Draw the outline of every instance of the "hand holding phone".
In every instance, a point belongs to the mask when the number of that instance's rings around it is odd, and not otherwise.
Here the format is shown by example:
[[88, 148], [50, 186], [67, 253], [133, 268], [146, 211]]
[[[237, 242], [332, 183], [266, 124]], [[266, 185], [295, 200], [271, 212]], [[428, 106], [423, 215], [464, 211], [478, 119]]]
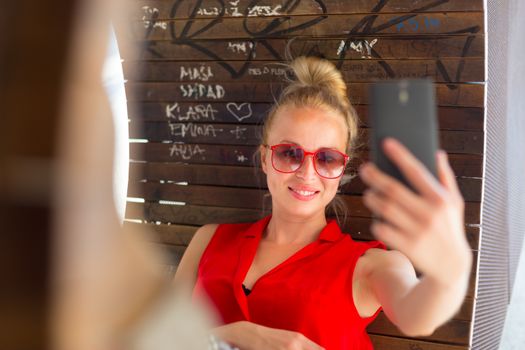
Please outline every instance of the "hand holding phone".
[[371, 159], [380, 170], [397, 179], [417, 193], [417, 192], [398, 169], [383, 152], [382, 141], [387, 137], [392, 137], [398, 140], [408, 148], [421, 163], [437, 178], [437, 172], [435, 155], [438, 148], [438, 128], [434, 89], [432, 81], [427, 79], [417, 79], [415, 80], [396, 80], [374, 84], [370, 91], [371, 102], [369, 115], [371, 127], [370, 143]]

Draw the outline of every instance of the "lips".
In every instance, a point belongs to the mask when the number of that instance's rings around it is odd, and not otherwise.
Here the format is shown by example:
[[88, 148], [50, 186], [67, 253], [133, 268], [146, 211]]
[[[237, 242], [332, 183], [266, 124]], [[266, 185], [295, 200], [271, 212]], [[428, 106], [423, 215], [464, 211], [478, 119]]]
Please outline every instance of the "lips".
[[293, 187], [288, 187], [288, 188], [291, 192], [293, 196], [300, 200], [310, 200], [314, 198], [320, 191], [314, 189], [309, 187], [299, 186], [301, 187], [297, 187], [291, 188]]

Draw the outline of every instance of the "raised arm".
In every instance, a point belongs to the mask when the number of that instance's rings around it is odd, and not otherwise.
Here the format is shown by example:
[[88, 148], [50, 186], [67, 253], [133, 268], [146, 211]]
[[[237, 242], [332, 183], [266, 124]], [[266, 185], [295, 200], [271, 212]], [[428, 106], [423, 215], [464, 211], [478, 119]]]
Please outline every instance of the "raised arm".
[[[397, 141], [391, 139], [384, 145], [385, 152], [417, 190], [419, 194], [413, 192], [398, 181], [380, 171], [372, 164], [367, 164], [361, 168], [360, 174], [364, 182], [372, 188], [364, 194], [364, 204], [386, 221], [372, 224], [371, 230], [377, 238], [399, 252], [371, 252], [366, 282], [390, 319], [407, 335], [428, 335], [457, 312], [466, 294], [472, 262], [472, 254], [465, 236], [464, 225], [464, 202], [444, 151], [437, 152], [438, 182], [411, 153]], [[415, 276], [414, 267], [423, 274], [419, 281]]]
[[[422, 276], [419, 280], [409, 259], [403, 254], [397, 250], [387, 251], [376, 249], [370, 249], [362, 259], [366, 261], [368, 273], [364, 282], [370, 292], [370, 297], [375, 299], [378, 305], [382, 306], [387, 317], [405, 334], [409, 336], [427, 336], [432, 334], [435, 329], [447, 321], [457, 312], [461, 305], [467, 289], [468, 281], [468, 274], [456, 277], [453, 276], [444, 284], [430, 276]], [[458, 269], [466, 270], [466, 266]]]

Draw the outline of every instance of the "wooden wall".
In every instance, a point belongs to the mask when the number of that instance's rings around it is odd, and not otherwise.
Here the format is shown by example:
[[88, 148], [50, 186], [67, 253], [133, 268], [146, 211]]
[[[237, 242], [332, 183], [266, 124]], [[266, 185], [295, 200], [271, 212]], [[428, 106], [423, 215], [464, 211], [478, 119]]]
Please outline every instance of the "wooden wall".
[[[333, 61], [342, 72], [348, 85], [350, 99], [355, 105], [361, 120], [360, 128], [365, 143], [351, 163], [346, 175], [350, 179], [361, 163], [368, 159], [367, 136], [369, 131], [367, 90], [370, 82], [391, 78], [432, 77], [436, 82], [441, 147], [446, 150], [466, 202], [465, 215], [467, 237], [476, 256], [478, 250], [484, 143], [484, 12], [482, 0], [456, 1], [361, 0], [231, 1], [134, 0], [129, 2], [128, 27], [117, 29], [126, 82], [131, 137], [148, 141], [130, 143], [130, 178], [129, 197], [144, 198], [144, 203], [128, 202], [126, 213], [127, 225], [148, 225], [158, 234], [150, 238], [171, 252], [172, 264], [166, 268], [173, 272], [196, 228], [204, 223], [255, 221], [267, 213], [269, 205], [264, 175], [253, 167], [252, 156], [258, 145], [261, 125], [272, 102], [282, 87], [283, 70], [278, 63], [285, 61], [285, 48], [288, 44], [294, 57], [304, 54], [321, 56]], [[468, 295], [461, 309], [455, 317], [429, 337], [415, 339], [405, 337], [381, 314], [368, 330], [377, 349], [468, 349], [470, 344], [477, 271], [476, 267], [472, 273]], [[349, 206], [349, 218], [342, 228], [357, 240], [373, 239], [369, 230], [371, 215], [360, 199], [365, 185], [357, 177], [343, 186], [340, 196]]]

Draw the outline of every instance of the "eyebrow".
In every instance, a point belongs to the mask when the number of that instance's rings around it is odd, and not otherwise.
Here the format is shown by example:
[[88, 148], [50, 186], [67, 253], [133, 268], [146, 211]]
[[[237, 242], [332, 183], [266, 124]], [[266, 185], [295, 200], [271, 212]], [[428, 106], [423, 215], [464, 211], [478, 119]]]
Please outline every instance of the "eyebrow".
[[[287, 143], [297, 145], [303, 148], [304, 148], [303, 146], [298, 143], [293, 141], [287, 140], [283, 139], [285, 140], [282, 140], [278, 143]], [[320, 147], [317, 149], [327, 149], [338, 150], [337, 147]]]

